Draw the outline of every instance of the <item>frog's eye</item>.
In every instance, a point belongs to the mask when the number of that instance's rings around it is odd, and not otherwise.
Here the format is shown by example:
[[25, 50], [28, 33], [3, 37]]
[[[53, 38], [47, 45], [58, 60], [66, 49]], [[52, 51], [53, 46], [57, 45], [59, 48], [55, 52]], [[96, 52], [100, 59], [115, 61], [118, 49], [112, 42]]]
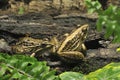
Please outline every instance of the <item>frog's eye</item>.
[[83, 29], [82, 27], [82, 32], [87, 32], [88, 29], [85, 27]]
[[34, 45], [33, 41], [32, 43], [31, 41], [31, 45]]
[[44, 41], [49, 41], [49, 39], [47, 38], [43, 38]]
[[81, 31], [83, 32], [87, 32], [89, 28], [89, 27], [86, 23], [86, 25], [81, 26]]
[[41, 47], [46, 47], [48, 45], [46, 44], [41, 44]]

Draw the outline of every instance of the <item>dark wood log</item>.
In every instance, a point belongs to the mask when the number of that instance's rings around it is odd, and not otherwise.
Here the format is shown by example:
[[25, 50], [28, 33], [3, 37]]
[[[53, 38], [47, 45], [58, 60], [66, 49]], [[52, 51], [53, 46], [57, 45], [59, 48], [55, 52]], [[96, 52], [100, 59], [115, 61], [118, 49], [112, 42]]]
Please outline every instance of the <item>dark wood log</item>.
[[[52, 16], [39, 13], [29, 14], [20, 16], [14, 15], [10, 15], [0, 16], [0, 38], [4, 38], [10, 45], [15, 43], [18, 39], [24, 36], [29, 33], [30, 35], [30, 37], [37, 38], [50, 38], [54, 36], [58, 36], [56, 37], [60, 40], [64, 39], [63, 38], [65, 33], [69, 33], [76, 28], [78, 24], [82, 25], [83, 24], [89, 24], [90, 26], [89, 33], [87, 38], [85, 42], [85, 44], [88, 50], [87, 51], [86, 61], [83, 63], [79, 62], [77, 66], [79, 66], [79, 70], [83, 71], [85, 73], [89, 73], [87, 72], [93, 71], [111, 62], [116, 62], [120, 61], [120, 53], [118, 52], [116, 52], [116, 48], [120, 46], [119, 44], [112, 44], [111, 45], [110, 40], [105, 40], [103, 36], [104, 36], [104, 32], [99, 33], [101, 32], [96, 31], [96, 20], [97, 18], [93, 16], [92, 18], [86, 15], [78, 14], [73, 14], [65, 15], [65, 14], [57, 16], [52, 17]], [[50, 66], [50, 63], [52, 68], [59, 67], [60, 69], [61, 67], [60, 71], [64, 70], [70, 70], [71, 68], [72, 67], [68, 67], [68, 65], [64, 65], [63, 66], [61, 62], [56, 63], [58, 62], [56, 61], [52, 63], [49, 61], [51, 57], [46, 57], [47, 60]], [[4, 50], [7, 49], [3, 47], [2, 49]], [[103, 43], [99, 43], [102, 41], [103, 41]], [[105, 42], [108, 41], [108, 43]], [[74, 67], [71, 65], [70, 65], [70, 66]], [[66, 68], [66, 66], [67, 66], [67, 69]], [[55, 67], [52, 67], [53, 66]]]

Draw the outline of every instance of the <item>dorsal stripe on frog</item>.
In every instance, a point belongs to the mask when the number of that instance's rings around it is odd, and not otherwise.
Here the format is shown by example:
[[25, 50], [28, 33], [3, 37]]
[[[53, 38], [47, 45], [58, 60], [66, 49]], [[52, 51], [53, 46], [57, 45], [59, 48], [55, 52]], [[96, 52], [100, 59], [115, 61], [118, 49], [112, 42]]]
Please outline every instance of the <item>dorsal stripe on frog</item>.
[[[68, 41], [72, 44], [70, 45], [66, 48], [65, 47], [66, 50], [70, 50], [74, 51], [75, 50], [80, 46], [82, 45], [79, 45], [83, 43], [78, 39], [81, 39], [82, 40], [80, 36], [76, 35], [76, 37], [70, 41]], [[67, 45], [66, 44], [66, 46], [67, 46]], [[63, 49], [63, 50], [64, 50], [65, 49]]]
[[[58, 53], [62, 51], [73, 51], [77, 49], [75, 48], [78, 48], [82, 46], [82, 44], [84, 41], [86, 37], [86, 35], [85, 33], [82, 33], [81, 29], [84, 29], [84, 27], [87, 28], [85, 27], [89, 25], [86, 24], [82, 26], [76, 30], [68, 36], [66, 38], [62, 43], [59, 48], [57, 52]], [[68, 46], [68, 45], [65, 44], [70, 44], [68, 43], [72, 44]], [[80, 37], [84, 35], [85, 37]], [[86, 29], [86, 31], [87, 31], [87, 30]], [[82, 40], [82, 38], [83, 38], [83, 39]]]

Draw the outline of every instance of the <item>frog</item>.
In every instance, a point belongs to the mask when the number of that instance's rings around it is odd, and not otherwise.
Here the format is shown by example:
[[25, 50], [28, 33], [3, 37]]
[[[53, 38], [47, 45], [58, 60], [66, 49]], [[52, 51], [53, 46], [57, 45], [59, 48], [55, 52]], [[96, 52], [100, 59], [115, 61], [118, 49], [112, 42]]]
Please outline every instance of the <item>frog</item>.
[[87, 24], [85, 24], [81, 26], [79, 25], [78, 24], [78, 28], [70, 33], [71, 34], [67, 34], [66, 38], [61, 42], [58, 41], [57, 38], [54, 37], [52, 41], [51, 42], [55, 45], [51, 48], [54, 48], [52, 49], [53, 53], [54, 54], [58, 55], [62, 60], [69, 62], [75, 62], [81, 60], [85, 60], [86, 52], [87, 49], [85, 45], [84, 44], [85, 39], [87, 38], [87, 34], [89, 29], [89, 25]]
[[29, 52], [37, 54], [35, 53], [39, 54], [42, 51], [43, 52], [47, 50], [50, 50], [48, 51], [52, 54], [50, 55], [56, 55], [61, 58], [61, 60], [68, 62], [75, 62], [80, 60], [84, 60], [86, 55], [86, 49], [87, 49], [84, 44], [85, 39], [86, 39], [89, 27], [89, 25], [87, 24], [85, 24], [81, 26], [79, 25], [78, 24], [78, 28], [74, 30], [69, 34], [67, 33], [66, 37], [61, 41], [60, 41], [55, 37], [51, 38], [50, 40], [46, 39], [47, 40], [41, 39], [35, 39], [30, 37], [26, 37], [22, 38], [17, 42], [15, 46], [12, 47], [13, 51], [15, 51], [17, 53], [25, 53]]
[[47, 38], [43, 39], [36, 39], [28, 36], [28, 33], [25, 37], [19, 38], [18, 42], [16, 42], [16, 44], [12, 46], [12, 49], [13, 53], [17, 53], [22, 54], [20, 53], [27, 54], [31, 54], [32, 56], [32, 53], [37, 53], [38, 51], [42, 51], [44, 49], [49, 48], [53, 45], [49, 43]]

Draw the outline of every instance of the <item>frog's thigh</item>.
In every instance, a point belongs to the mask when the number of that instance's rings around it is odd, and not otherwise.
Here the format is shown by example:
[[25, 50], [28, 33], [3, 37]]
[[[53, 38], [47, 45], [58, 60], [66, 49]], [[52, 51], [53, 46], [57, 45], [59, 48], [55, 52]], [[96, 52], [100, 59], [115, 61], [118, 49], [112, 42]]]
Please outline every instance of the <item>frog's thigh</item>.
[[75, 51], [68, 51], [66, 52], [61, 52], [58, 54], [62, 57], [65, 57], [73, 59], [83, 59], [84, 57], [84, 56], [81, 52]]

